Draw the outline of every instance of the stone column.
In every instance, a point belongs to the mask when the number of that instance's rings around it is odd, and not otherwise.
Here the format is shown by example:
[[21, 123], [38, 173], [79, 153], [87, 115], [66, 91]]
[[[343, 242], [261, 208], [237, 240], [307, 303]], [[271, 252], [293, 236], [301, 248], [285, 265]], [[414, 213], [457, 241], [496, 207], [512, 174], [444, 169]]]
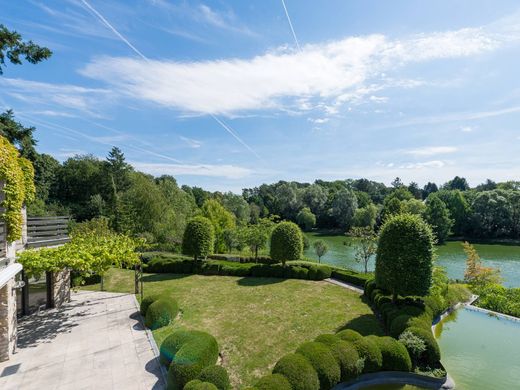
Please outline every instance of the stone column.
[[16, 291], [13, 289], [15, 281], [12, 277], [0, 290], [0, 362], [3, 361], [8, 360], [14, 352], [16, 344], [17, 329], [16, 306]]
[[70, 271], [66, 269], [60, 271], [52, 273], [51, 278], [51, 307], [58, 308], [62, 306], [65, 303], [70, 301], [70, 288], [71, 282], [70, 275]]

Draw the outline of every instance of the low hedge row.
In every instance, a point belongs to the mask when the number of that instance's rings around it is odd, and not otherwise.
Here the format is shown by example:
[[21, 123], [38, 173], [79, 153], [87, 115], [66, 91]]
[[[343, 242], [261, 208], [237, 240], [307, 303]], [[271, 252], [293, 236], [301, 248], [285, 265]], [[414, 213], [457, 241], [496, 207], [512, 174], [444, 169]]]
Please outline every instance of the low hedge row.
[[286, 266], [279, 264], [268, 265], [266, 264], [242, 263], [219, 260], [196, 261], [189, 259], [183, 259], [156, 257], [149, 261], [146, 267], [146, 272], [159, 273], [196, 274], [247, 277], [245, 276], [260, 277], [269, 277], [298, 279], [321, 280], [331, 277], [332, 269], [325, 265], [320, 265], [308, 262], [288, 262]]
[[367, 281], [374, 277], [372, 274], [359, 273], [351, 270], [335, 269], [332, 272], [332, 278], [349, 283], [353, 284], [360, 287], [363, 287]]
[[170, 296], [157, 294], [158, 295], [150, 295], [143, 298], [140, 305], [140, 312], [144, 317], [145, 326], [153, 330], [169, 325], [176, 317], [179, 311], [179, 307], [177, 301]]
[[298, 347], [296, 352], [284, 356], [278, 361], [270, 374], [260, 379], [255, 386], [247, 390], [281, 389], [304, 390], [330, 390], [338, 383], [356, 379], [361, 373], [385, 370], [402, 371], [411, 371], [412, 367], [408, 351], [400, 342], [390, 337], [362, 336], [356, 331], [348, 329], [334, 334], [324, 334], [319, 336], [312, 342], [307, 342]]
[[213, 254], [208, 256], [208, 259], [230, 261], [242, 263], [247, 263], [270, 264], [276, 264], [277, 262], [268, 256], [258, 256], [257, 258], [250, 256], [244, 256], [229, 254]]

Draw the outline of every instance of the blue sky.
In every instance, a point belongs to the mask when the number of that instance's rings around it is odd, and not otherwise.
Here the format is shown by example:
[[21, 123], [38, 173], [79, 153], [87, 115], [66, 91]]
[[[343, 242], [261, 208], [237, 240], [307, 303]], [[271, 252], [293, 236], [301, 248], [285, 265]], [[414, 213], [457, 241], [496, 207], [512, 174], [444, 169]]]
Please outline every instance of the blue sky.
[[397, 176], [424, 185], [428, 180], [442, 183], [456, 175], [466, 176], [473, 186], [489, 177], [498, 180], [520, 179], [520, 4], [516, 1], [341, 1], [307, 1], [285, 0], [287, 15], [281, 0], [244, 1], [102, 0], [71, 0], [21, 1], [0, 0], [2, 12], [0, 22], [54, 51], [52, 59], [38, 65], [8, 66], [0, 80], [0, 107], [11, 108], [24, 124], [36, 126], [40, 150], [63, 160], [75, 154], [91, 153], [103, 158], [112, 145], [119, 145], [135, 168], [155, 175], [173, 174], [181, 184], [202, 186], [211, 190], [230, 190], [238, 192], [243, 188], [280, 180], [306, 181], [365, 177], [387, 183]]

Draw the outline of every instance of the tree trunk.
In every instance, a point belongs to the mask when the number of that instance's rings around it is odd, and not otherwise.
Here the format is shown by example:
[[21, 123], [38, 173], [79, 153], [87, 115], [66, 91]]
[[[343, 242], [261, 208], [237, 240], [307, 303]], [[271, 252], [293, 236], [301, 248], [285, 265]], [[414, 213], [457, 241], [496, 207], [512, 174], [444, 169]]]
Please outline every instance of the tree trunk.
[[100, 280], [100, 287], [101, 291], [104, 291], [104, 277], [105, 276], [101, 275]]
[[392, 297], [392, 302], [395, 304], [396, 303], [398, 298], [398, 294], [394, 291]]

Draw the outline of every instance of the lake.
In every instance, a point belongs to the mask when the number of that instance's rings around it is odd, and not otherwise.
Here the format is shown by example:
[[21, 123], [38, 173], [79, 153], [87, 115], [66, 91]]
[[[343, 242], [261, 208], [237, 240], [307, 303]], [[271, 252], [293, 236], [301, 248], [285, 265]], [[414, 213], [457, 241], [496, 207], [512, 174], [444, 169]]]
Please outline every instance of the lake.
[[[520, 287], [520, 246], [513, 245], [491, 244], [476, 244], [474, 245], [483, 261], [483, 265], [499, 268], [504, 279], [504, 285], [511, 287]], [[345, 236], [324, 234], [317, 232], [305, 233], [311, 245], [305, 252], [305, 257], [317, 260], [317, 258], [312, 247], [312, 242], [320, 239], [326, 242], [329, 248], [329, 252], [322, 258], [322, 262], [333, 265], [363, 271], [363, 265], [354, 260], [355, 245], [353, 245], [354, 239]], [[466, 256], [464, 252], [460, 241], [450, 241], [443, 245], [437, 247], [437, 258], [436, 263], [446, 269], [449, 277], [455, 279], [463, 279], [465, 267]], [[372, 260], [369, 265], [369, 270], [374, 270], [374, 261]]]
[[441, 361], [455, 382], [457, 390], [519, 389], [520, 380], [520, 323], [501, 318], [491, 317], [487, 314], [466, 309], [460, 309], [438, 324], [435, 330], [441, 350]]

